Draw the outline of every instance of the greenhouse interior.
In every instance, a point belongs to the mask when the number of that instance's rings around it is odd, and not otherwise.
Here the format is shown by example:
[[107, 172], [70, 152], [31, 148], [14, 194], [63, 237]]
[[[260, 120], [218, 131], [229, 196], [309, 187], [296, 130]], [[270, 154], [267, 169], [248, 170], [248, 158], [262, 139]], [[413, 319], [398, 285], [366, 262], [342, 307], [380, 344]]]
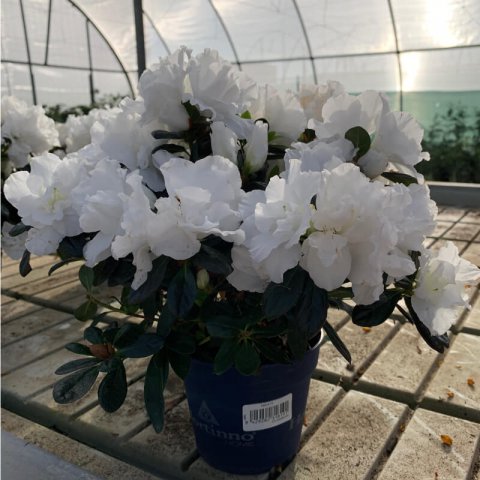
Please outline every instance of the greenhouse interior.
[[2, 257], [2, 474], [13, 480], [125, 479], [378, 480], [476, 480], [480, 479], [480, 51], [480, 0], [9, 0], [1, 0]]

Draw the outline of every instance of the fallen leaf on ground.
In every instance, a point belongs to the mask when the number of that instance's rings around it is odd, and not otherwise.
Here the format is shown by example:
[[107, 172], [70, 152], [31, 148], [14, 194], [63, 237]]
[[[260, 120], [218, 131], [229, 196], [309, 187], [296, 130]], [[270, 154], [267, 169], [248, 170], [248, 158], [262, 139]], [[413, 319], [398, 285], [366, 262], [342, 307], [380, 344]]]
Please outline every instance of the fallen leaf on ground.
[[475, 382], [473, 378], [471, 377], [470, 376], [467, 380], [467, 384], [472, 387], [475, 385]]
[[365, 333], [369, 333], [371, 331], [371, 327], [362, 327], [362, 329], [364, 332]]
[[453, 443], [453, 439], [448, 435], [440, 435], [441, 440], [444, 445], [446, 445], [451, 446]]
[[454, 392], [453, 392], [449, 390], [448, 390], [446, 394], [447, 394], [447, 397], [451, 399], [452, 398], [454, 398], [454, 394], [455, 396]]

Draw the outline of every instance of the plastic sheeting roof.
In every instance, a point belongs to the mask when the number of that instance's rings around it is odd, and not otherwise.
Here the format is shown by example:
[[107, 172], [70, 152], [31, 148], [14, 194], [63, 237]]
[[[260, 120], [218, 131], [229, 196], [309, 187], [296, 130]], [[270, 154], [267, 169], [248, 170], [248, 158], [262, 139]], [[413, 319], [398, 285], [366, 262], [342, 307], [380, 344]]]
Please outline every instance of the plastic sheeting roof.
[[356, 92], [370, 88], [391, 92], [446, 91], [480, 91], [480, 0], [474, 0], [255, 0], [84, 0], [2, 0], [2, 94], [14, 94], [33, 102], [32, 79], [37, 103], [49, 104], [64, 103], [68, 105], [90, 102], [92, 96], [108, 93], [132, 94], [136, 84], [138, 65], [134, 5], [142, 9], [146, 66], [182, 45], [188, 45], [197, 53], [207, 47], [218, 49], [223, 57], [233, 62], [260, 82], [269, 82], [295, 89], [302, 83], [322, 83], [330, 79], [340, 80], [349, 91]]

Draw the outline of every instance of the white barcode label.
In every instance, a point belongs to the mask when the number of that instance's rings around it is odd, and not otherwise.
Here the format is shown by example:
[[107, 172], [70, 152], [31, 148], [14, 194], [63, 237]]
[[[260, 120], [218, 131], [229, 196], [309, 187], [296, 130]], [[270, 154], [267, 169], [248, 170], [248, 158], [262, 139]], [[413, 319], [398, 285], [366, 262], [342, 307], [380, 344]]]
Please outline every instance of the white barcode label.
[[280, 398], [266, 402], [254, 404], [244, 405], [242, 409], [243, 421], [243, 431], [256, 431], [271, 428], [291, 420], [292, 416], [292, 394], [291, 393]]

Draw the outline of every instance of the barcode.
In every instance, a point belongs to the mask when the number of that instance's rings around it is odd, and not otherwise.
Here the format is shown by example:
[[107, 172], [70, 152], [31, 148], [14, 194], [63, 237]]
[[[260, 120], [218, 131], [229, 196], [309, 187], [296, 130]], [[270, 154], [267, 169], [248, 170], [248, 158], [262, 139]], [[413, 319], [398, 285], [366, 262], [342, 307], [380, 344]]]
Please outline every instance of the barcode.
[[289, 415], [290, 407], [290, 403], [287, 399], [287, 401], [280, 403], [279, 405], [275, 405], [260, 409], [250, 411], [250, 422], [257, 423], [268, 422], [272, 420], [277, 420]]
[[242, 409], [243, 421], [243, 427], [244, 431], [253, 431], [262, 430], [274, 427], [289, 421], [292, 419], [292, 394], [290, 393], [280, 398], [260, 403], [244, 405]]

